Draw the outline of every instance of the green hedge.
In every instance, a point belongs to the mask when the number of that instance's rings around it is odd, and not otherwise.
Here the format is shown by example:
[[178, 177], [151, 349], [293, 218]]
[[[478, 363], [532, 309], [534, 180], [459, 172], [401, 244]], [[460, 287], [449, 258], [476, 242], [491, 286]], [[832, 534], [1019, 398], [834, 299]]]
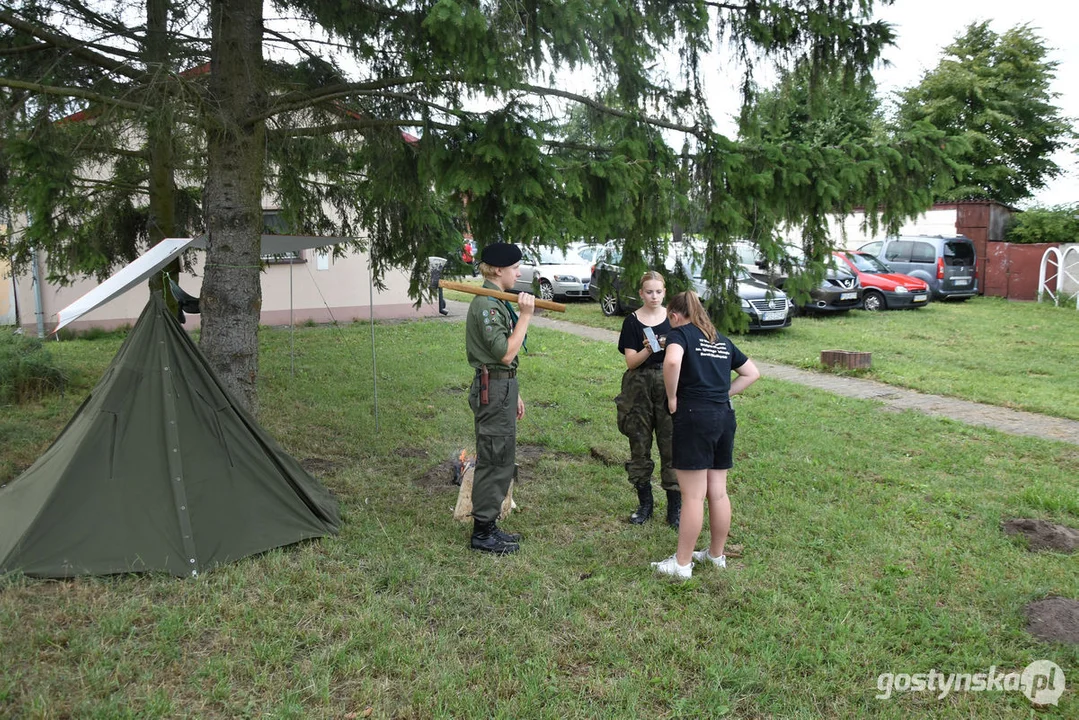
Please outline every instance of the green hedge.
[[1079, 243], [1079, 202], [1074, 204], [1042, 208], [1035, 208], [1013, 215], [1009, 220], [1005, 228], [1004, 238], [1007, 242], [1024, 244], [1043, 243]]

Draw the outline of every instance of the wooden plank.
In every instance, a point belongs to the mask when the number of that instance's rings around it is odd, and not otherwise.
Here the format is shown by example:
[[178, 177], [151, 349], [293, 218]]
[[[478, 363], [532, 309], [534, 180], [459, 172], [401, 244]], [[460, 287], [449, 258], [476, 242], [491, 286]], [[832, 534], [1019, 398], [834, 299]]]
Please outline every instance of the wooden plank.
[[[512, 302], [518, 302], [517, 294], [492, 290], [480, 286], [444, 280], [439, 280], [439, 288], [459, 291], [475, 295], [488, 296]], [[567, 308], [564, 304], [536, 298], [534, 307], [564, 313]]]

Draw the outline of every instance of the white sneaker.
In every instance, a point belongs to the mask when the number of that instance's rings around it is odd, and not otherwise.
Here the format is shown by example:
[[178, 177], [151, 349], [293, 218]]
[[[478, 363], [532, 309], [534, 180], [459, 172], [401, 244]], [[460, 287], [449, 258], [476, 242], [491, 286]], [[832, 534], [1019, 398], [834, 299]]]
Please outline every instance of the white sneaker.
[[721, 555], [718, 557], [711, 556], [708, 548], [698, 551], [693, 551], [692, 556], [693, 560], [699, 562], [711, 562], [716, 568], [726, 568], [726, 560], [725, 555]]
[[673, 555], [665, 560], [650, 563], [658, 574], [666, 575], [681, 579], [690, 579], [692, 575], [693, 562], [683, 566], [678, 564], [676, 557], [677, 556]]

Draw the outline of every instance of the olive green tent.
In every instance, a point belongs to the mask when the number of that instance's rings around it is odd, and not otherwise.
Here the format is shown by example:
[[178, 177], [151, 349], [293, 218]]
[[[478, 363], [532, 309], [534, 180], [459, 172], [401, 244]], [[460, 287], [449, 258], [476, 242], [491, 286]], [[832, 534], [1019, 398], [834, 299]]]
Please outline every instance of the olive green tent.
[[227, 393], [204, 358], [159, 297], [153, 296], [107, 371], [56, 441], [26, 472], [0, 490], [0, 572], [20, 571], [31, 576], [62, 577], [162, 570], [183, 577], [266, 550], [337, 532], [339, 519], [336, 499], [292, 458]]

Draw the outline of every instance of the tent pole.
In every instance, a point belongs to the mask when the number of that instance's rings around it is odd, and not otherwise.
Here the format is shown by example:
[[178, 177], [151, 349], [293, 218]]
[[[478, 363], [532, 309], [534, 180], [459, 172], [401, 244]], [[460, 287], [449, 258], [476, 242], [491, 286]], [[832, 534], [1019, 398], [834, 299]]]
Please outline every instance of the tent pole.
[[290, 376], [294, 378], [295, 374], [294, 361], [295, 357], [294, 346], [294, 313], [293, 290], [293, 272], [294, 258], [290, 257], [289, 263], [290, 313]]
[[369, 258], [369, 300], [370, 322], [372, 358], [373, 391], [375, 422], [375, 426], [376, 434], [379, 430], [379, 417], [377, 391], [377, 378], [374, 325], [374, 291], [373, 275], [374, 271], [373, 254], [373, 246]]

